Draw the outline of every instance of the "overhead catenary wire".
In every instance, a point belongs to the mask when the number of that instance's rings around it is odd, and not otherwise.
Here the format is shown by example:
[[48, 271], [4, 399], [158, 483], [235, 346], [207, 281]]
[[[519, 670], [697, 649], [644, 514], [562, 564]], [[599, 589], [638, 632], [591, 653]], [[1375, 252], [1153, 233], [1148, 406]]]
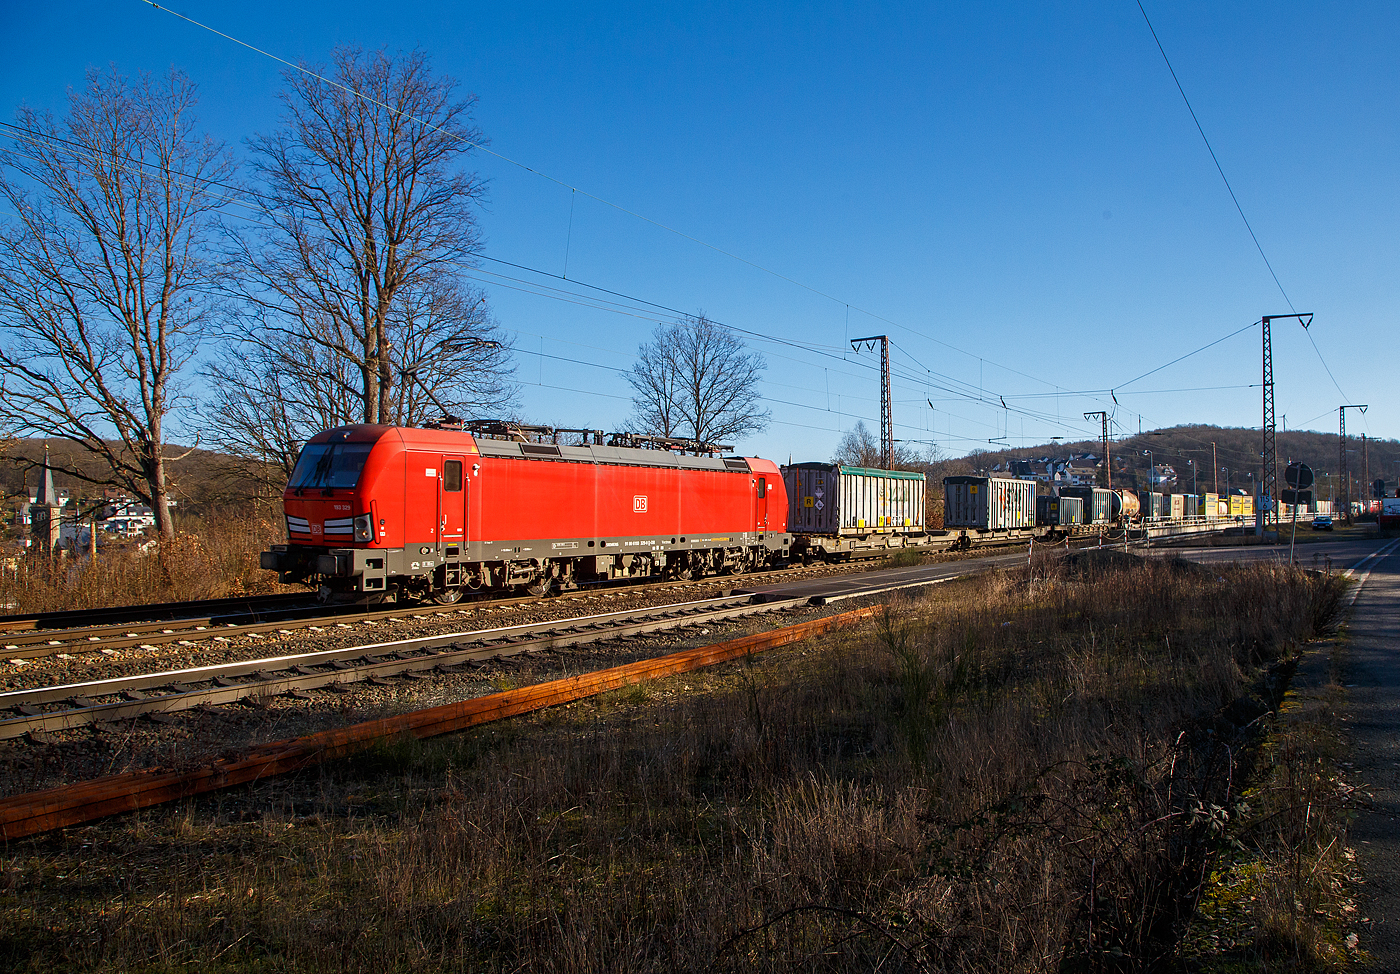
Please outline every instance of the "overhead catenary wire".
[[[1269, 272], [1291, 312], [1296, 310], [1255, 233], [1202, 125], [1189, 100], [1160, 39], [1143, 5], [1142, 0], [1135, 0], [1183, 101], [1241, 218]], [[1305, 324], [1304, 329], [1319, 360], [1344, 401], [1351, 400], [1341, 388], [1309, 330]]]
[[[1046, 424], [1079, 434], [1083, 432], [1081, 428], [1064, 420], [1060, 415], [1008, 405], [1007, 394], [990, 390], [983, 387], [974, 392], [971, 384], [927, 369], [908, 349], [898, 346], [903, 354], [926, 372], [923, 376], [903, 369], [895, 369], [895, 375], [911, 385], [930, 386], [962, 400], [994, 408], [1000, 405], [1003, 409], [1003, 420], [1006, 413], [1013, 412]], [[557, 279], [575, 286], [582, 286], [601, 294], [611, 294], [622, 301], [602, 302], [583, 299], [574, 292], [556, 288], [549, 288], [536, 282], [517, 281], [519, 288], [506, 284], [497, 274], [493, 284], [583, 306], [631, 316], [647, 320], [658, 320], [655, 314], [641, 314], [621, 302], [626, 301], [646, 305], [669, 315], [684, 316], [684, 312], [585, 282], [568, 279], [566, 275], [558, 275], [479, 253], [480, 258], [516, 267], [527, 272]], [[441, 128], [397, 110], [370, 97], [346, 87], [300, 65], [295, 64], [185, 16], [146, 0], [141, 1], [171, 14], [305, 74], [378, 106], [441, 132]], [[217, 202], [242, 207], [277, 219], [275, 212], [256, 191], [246, 186], [236, 186], [216, 180], [188, 174], [177, 174], [206, 185], [227, 190], [225, 194], [210, 194]], [[598, 201], [747, 264], [834, 301], [839, 300], [831, 295], [761, 266], [618, 205], [569, 185], [572, 194], [582, 192], [584, 196]], [[769, 342], [825, 357], [836, 358], [837, 348], [811, 343], [796, 342], [727, 324], [724, 326], [755, 340]], [[50, 134], [37, 132], [7, 123], [1, 123], [34, 141], [41, 138], [51, 144], [56, 142], [66, 145], [70, 150], [92, 155], [91, 149]], [[972, 354], [956, 346], [931, 337], [891, 319], [855, 306], [857, 312], [900, 328], [927, 340], [970, 356]], [[567, 184], [455, 133], [443, 132], [502, 160], [563, 185]], [[986, 362], [1007, 372], [1049, 385], [1053, 385], [1040, 378], [993, 361]], [[1001, 427], [983, 423], [950, 412], [949, 417], [1000, 431]], [[130, 158], [125, 161], [132, 166], [147, 168], [153, 164], [138, 159]], [[850, 362], [842, 353], [841, 358], [848, 364], [863, 369], [874, 369], [862, 362]], [[775, 400], [795, 407], [821, 410], [818, 406]], [[492, 274], [484, 269], [472, 266], [469, 271], [480, 274]], [[1012, 402], [1031, 397], [1009, 394]], [[245, 216], [240, 218], [258, 226], [266, 226]], [[1056, 386], [1055, 395], [1067, 395]], [[249, 202], [244, 196], [252, 196], [257, 202]], [[611, 367], [603, 367], [619, 372], [627, 371]], [[934, 382], [932, 376], [938, 376], [939, 381]], [[846, 302], [848, 310], [853, 307]], [[597, 363], [580, 363], [590, 365]]]
[[[861, 307], [827, 292], [634, 210], [622, 204], [590, 192], [556, 176], [517, 160], [485, 145], [393, 107], [370, 96], [327, 78], [303, 64], [295, 63], [200, 21], [150, 0], [137, 0], [143, 3], [311, 78], [339, 89], [354, 97], [460, 142], [531, 174], [674, 235], [846, 308], [908, 332], [922, 339], [979, 360], [983, 357], [952, 344], [924, 333], [908, 325]], [[1052, 387], [1056, 383], [988, 359], [986, 361], [1000, 369]]]

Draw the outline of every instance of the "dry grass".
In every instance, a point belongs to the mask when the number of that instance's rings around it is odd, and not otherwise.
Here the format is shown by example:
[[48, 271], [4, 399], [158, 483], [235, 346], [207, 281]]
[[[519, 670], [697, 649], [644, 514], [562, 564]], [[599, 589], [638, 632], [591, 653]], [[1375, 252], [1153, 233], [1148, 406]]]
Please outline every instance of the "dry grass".
[[439, 742], [391, 742], [369, 755], [295, 780], [12, 847], [0, 865], [0, 965], [23, 970], [602, 971], [1083, 971], [1152, 969], [1168, 963], [1238, 811], [1251, 745], [1289, 652], [1331, 619], [1338, 583], [1281, 567], [1216, 570], [1081, 555], [1038, 570], [1033, 590], [1022, 572], [946, 586], [890, 612], [875, 630], [797, 647]]
[[179, 532], [175, 540], [143, 552], [136, 544], [101, 549], [95, 564], [84, 555], [53, 559], [34, 553], [20, 559], [13, 570], [0, 570], [0, 600], [6, 613], [42, 612], [217, 598], [281, 590], [273, 573], [259, 569], [259, 553], [272, 544], [283, 540], [280, 518], [248, 509], [220, 509], [195, 518], [183, 517], [177, 523]]
[[1355, 895], [1361, 883], [1355, 851], [1347, 846], [1348, 823], [1362, 795], [1345, 780], [1340, 764], [1348, 751], [1340, 715], [1346, 693], [1338, 681], [1345, 645], [1337, 641], [1308, 656], [1279, 708], [1260, 754], [1254, 777], [1242, 795], [1242, 814], [1228, 825], [1229, 847], [1214, 867], [1201, 906], [1183, 945], [1193, 970], [1204, 972], [1346, 971], [1367, 960], [1358, 948], [1359, 915]]

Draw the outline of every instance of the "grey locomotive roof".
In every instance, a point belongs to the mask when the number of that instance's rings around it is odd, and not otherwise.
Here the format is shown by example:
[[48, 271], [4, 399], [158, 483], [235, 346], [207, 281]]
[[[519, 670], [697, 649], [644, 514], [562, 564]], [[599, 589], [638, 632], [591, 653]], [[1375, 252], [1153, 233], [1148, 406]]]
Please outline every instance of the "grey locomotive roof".
[[602, 446], [559, 446], [489, 439], [480, 437], [474, 439], [481, 455], [492, 457], [523, 457], [537, 460], [594, 463], [682, 469], [749, 471], [748, 463], [741, 459], [735, 464], [735, 458], [699, 457], [680, 455], [668, 451]]

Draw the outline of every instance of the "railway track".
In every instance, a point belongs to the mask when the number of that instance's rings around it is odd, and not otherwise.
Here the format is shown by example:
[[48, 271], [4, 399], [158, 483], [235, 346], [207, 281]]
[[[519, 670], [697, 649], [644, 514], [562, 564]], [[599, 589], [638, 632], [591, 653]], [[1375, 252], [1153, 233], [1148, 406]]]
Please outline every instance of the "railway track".
[[[465, 614], [485, 606], [498, 607], [539, 602], [534, 595], [486, 598], [444, 606], [429, 604], [395, 604], [383, 609], [349, 605], [332, 608], [309, 601], [305, 593], [254, 599], [231, 599], [25, 616], [0, 617], [0, 660], [26, 661], [58, 655], [114, 651], [136, 647], [149, 648], [176, 643], [191, 645], [204, 640], [227, 640], [235, 636], [289, 635], [296, 631], [349, 627], [356, 622], [422, 620]], [[872, 559], [758, 573], [753, 576], [726, 576], [687, 581], [609, 583], [552, 596], [551, 602], [589, 596], [605, 589], [618, 591], [680, 589], [713, 586], [721, 581], [736, 584], [749, 577], [802, 578], [867, 570], [885, 559]], [[980, 545], [968, 558], [1026, 544], [1024, 540]], [[102, 623], [57, 629], [59, 620], [102, 619]], [[905, 549], [930, 554], [947, 553], [947, 545]], [[112, 616], [153, 620], [137, 622], [114, 622]], [[1075, 546], [1094, 545], [1096, 538], [1076, 539]], [[181, 609], [216, 611], [179, 616]]]
[[464, 666], [490, 659], [696, 626], [749, 615], [789, 610], [809, 604], [806, 598], [761, 602], [750, 594], [493, 629], [450, 633], [301, 654], [288, 655], [0, 693], [0, 710], [14, 715], [0, 719], [0, 740], [25, 736], [42, 744], [54, 732], [101, 723], [115, 723], [248, 699], [269, 700], [282, 694], [305, 699], [313, 689], [335, 689], [363, 681], [378, 682], [427, 678], [435, 673], [461, 673]]
[[[139, 647], [145, 648], [178, 643], [189, 645], [204, 640], [276, 633], [286, 635], [296, 631], [337, 627], [348, 628], [352, 623], [374, 621], [424, 620], [465, 614], [485, 606], [497, 607], [540, 602], [535, 596], [497, 598], [457, 603], [450, 606], [402, 604], [372, 609], [351, 605], [331, 609], [321, 604], [306, 605], [307, 596], [301, 595], [241, 613], [204, 614], [139, 622], [90, 625], [64, 629], [49, 628], [4, 630], [5, 619], [0, 618], [0, 660], [26, 661], [64, 654], [70, 655]], [[613, 586], [619, 590], [711, 587], [722, 581], [734, 584], [747, 576], [730, 576], [700, 580], [653, 583], [643, 586]], [[807, 577], [853, 569], [825, 566], [787, 570], [783, 577]], [[553, 596], [551, 603], [596, 594], [600, 589], [590, 588]], [[112, 611], [137, 613], [149, 607], [135, 606]], [[171, 609], [182, 604], [172, 603], [158, 608]], [[183, 603], [187, 606], [203, 606], [207, 603]], [[40, 617], [10, 617], [22, 620]]]
[[183, 620], [203, 616], [207, 618], [283, 610], [315, 603], [315, 596], [308, 593], [284, 593], [267, 596], [248, 596], [169, 603], [158, 603], [97, 609], [72, 610], [0, 616], [0, 639], [14, 641], [12, 637], [28, 633], [36, 635], [45, 631], [114, 626], [127, 622]]

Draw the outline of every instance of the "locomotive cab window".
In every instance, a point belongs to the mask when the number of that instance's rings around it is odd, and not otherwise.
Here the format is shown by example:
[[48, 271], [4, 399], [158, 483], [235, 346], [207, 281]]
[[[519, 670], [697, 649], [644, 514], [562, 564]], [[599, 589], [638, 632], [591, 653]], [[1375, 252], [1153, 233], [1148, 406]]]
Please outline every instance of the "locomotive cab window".
[[759, 478], [757, 481], [757, 496], [761, 498], [766, 496], [766, 478]]
[[324, 443], [320, 444], [309, 444], [302, 450], [289, 481], [289, 488], [355, 488], [374, 443]]
[[444, 463], [443, 478], [443, 490], [447, 492], [460, 492], [462, 488], [463, 466], [461, 461], [447, 459]]

